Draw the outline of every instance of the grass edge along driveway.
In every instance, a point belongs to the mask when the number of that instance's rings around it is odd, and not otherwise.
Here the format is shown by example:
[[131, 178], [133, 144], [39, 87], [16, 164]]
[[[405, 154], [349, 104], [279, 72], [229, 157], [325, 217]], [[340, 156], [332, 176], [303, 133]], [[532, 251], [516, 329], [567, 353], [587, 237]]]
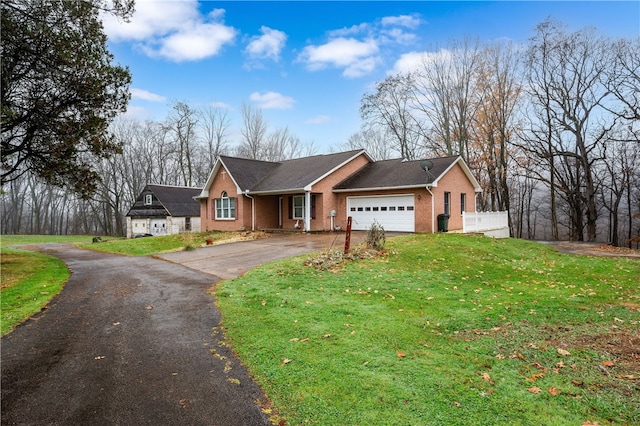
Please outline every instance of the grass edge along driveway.
[[512, 239], [498, 240], [475, 236], [418, 234], [388, 240], [386, 256], [346, 264], [325, 270], [307, 266], [305, 255], [259, 267], [236, 279], [219, 283], [214, 292], [223, 315], [224, 333], [271, 400], [285, 424], [467, 425], [472, 424], [511, 425], [571, 425], [640, 424], [639, 360], [634, 356], [639, 349], [640, 263], [636, 260], [565, 255], [538, 243]]
[[19, 245], [57, 243], [75, 244], [83, 248], [125, 255], [139, 256], [150, 255], [169, 251], [188, 250], [211, 243], [221, 243], [263, 237], [262, 233], [245, 233], [206, 232], [132, 239], [106, 237], [102, 243], [92, 243], [92, 236], [9, 235], [2, 235], [0, 241], [0, 269], [1, 277], [0, 300], [1, 322], [0, 335], [4, 335], [12, 331], [15, 327], [46, 307], [51, 300], [62, 290], [70, 275], [64, 263], [58, 259], [39, 252], [10, 247], [10, 245]]

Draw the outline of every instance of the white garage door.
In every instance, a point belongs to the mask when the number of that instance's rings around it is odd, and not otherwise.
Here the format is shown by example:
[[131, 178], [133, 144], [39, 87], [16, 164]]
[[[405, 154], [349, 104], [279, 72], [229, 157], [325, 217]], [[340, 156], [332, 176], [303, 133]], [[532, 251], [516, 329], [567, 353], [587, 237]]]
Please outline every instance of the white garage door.
[[387, 231], [414, 232], [415, 228], [414, 201], [414, 194], [407, 194], [403, 195], [360, 197], [347, 197], [347, 215], [352, 217], [352, 230], [366, 230], [370, 228], [375, 219]]

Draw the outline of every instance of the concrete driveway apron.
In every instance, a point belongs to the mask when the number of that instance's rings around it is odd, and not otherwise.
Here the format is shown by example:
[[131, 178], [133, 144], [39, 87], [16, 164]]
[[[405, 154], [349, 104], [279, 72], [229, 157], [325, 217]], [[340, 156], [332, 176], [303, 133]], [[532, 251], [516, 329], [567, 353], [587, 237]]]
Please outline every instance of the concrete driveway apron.
[[[337, 249], [343, 249], [345, 242], [345, 233], [291, 234], [277, 234], [272, 234], [267, 238], [205, 247], [192, 251], [188, 251], [169, 253], [155, 256], [161, 259], [178, 264], [225, 279], [231, 279], [239, 276], [256, 266], [273, 261], [332, 248]], [[354, 232], [351, 236], [351, 242], [352, 246], [365, 240], [366, 232]]]

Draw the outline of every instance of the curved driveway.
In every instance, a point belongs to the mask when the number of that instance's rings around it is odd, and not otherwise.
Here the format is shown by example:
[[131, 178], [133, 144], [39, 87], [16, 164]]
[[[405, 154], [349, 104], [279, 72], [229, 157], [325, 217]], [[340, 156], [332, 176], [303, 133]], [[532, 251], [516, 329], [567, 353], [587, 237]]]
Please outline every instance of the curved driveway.
[[[62, 259], [73, 273], [63, 291], [49, 304], [48, 309], [34, 316], [2, 339], [2, 406], [2, 425], [220, 425], [268, 425], [268, 420], [258, 405], [267, 404], [266, 398], [228, 347], [219, 329], [220, 315], [207, 291], [220, 278], [233, 278], [262, 263], [324, 249], [344, 247], [344, 234], [277, 235], [265, 239], [206, 247], [194, 251], [165, 254], [155, 258], [112, 255], [80, 249], [64, 244], [45, 244], [34, 248]], [[352, 244], [362, 241], [364, 233], [353, 233]]]

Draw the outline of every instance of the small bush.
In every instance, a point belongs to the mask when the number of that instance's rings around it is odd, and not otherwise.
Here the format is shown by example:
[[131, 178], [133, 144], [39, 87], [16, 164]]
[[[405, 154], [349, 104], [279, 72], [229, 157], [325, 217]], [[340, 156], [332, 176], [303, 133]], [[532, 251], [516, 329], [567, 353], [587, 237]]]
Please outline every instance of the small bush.
[[366, 239], [366, 245], [368, 249], [379, 251], [383, 251], [386, 240], [385, 231], [382, 225], [375, 220], [367, 232]]

